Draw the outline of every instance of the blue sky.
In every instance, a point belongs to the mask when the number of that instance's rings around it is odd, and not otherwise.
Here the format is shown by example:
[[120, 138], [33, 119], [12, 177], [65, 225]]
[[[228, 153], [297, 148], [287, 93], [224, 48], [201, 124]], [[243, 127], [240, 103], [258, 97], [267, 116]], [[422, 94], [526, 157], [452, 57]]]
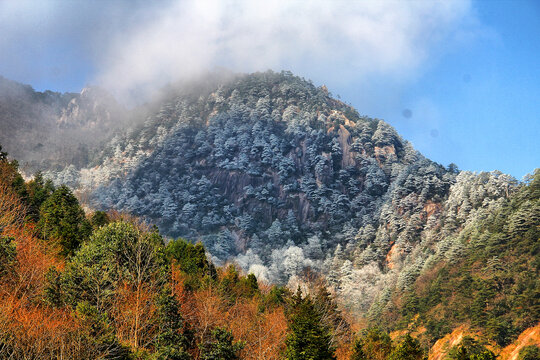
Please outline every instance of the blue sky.
[[540, 2], [524, 0], [370, 2], [336, 1], [330, 2], [276, 1], [271, 4], [227, 1], [160, 1], [154, 2], [132, 1], [25, 1], [7, 0], [0, 3], [0, 76], [30, 84], [37, 90], [78, 91], [88, 83], [104, 86], [123, 99], [135, 90], [158, 88], [168, 81], [218, 66], [244, 72], [271, 69], [288, 69], [319, 84], [326, 84], [333, 94], [356, 107], [361, 114], [386, 120], [426, 156], [445, 165], [454, 162], [462, 169], [476, 171], [500, 170], [520, 178], [540, 166], [540, 114]]
[[406, 138], [428, 157], [443, 164], [454, 162], [462, 169], [477, 171], [497, 169], [513, 175], [519, 179], [540, 165], [540, 1], [483, 1], [474, 3], [480, 20], [494, 32], [489, 38], [474, 42], [443, 57], [407, 87], [399, 97], [403, 109], [411, 109], [412, 117], [406, 118], [400, 108], [375, 108], [370, 111], [389, 121]]

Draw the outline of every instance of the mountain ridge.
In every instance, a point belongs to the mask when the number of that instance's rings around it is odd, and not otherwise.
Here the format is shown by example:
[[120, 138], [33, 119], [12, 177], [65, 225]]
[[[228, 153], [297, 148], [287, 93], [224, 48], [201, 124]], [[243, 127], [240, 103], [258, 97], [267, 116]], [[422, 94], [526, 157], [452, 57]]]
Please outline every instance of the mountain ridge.
[[[426, 159], [384, 121], [359, 115], [352, 107], [331, 97], [327, 90], [286, 72], [229, 76], [225, 80], [208, 81], [199, 87], [172, 88], [133, 127], [116, 132], [103, 148], [80, 163], [46, 169], [45, 175], [56, 182], [70, 184], [91, 207], [129, 212], [157, 224], [163, 233], [172, 237], [182, 236], [203, 243], [217, 263], [233, 261], [262, 280], [296, 286], [314, 273], [322, 275], [345, 309], [380, 325], [381, 318], [398, 327], [417, 313], [401, 308], [407, 304], [426, 316], [430, 307], [421, 311], [404, 298], [440, 264], [454, 264], [469, 251], [468, 237], [473, 228], [505, 207], [523, 186], [510, 176], [498, 172], [482, 173], [459, 172], [454, 165], [446, 167]], [[526, 325], [511, 317], [512, 325], [500, 327], [490, 337], [506, 331], [513, 336]], [[437, 338], [448, 329], [430, 325], [429, 319], [424, 319], [430, 337]]]

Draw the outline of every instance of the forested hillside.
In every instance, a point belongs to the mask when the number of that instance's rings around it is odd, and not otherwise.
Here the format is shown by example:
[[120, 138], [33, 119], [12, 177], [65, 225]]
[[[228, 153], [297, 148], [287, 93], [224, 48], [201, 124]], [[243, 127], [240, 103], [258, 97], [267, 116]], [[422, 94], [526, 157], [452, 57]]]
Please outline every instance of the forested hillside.
[[[483, 244], [511, 267], [493, 269], [493, 258], [470, 251], [472, 247], [464, 245], [464, 255], [459, 261], [466, 264], [456, 271], [443, 261], [434, 268], [437, 279], [431, 273], [421, 275], [411, 293], [397, 299], [394, 315], [389, 311], [379, 322], [379, 328], [398, 329], [405, 324], [407, 332], [393, 333], [393, 339], [385, 332], [373, 327], [355, 334], [355, 319], [341, 311], [322, 281], [307, 281], [294, 292], [286, 288], [260, 283], [254, 274], [242, 275], [235, 266], [217, 267], [210, 261], [203, 245], [190, 243], [180, 238], [165, 242], [158, 230], [131, 216], [114, 212], [85, 213], [67, 186], [56, 187], [39, 174], [26, 183], [17, 171], [17, 161], [9, 161], [0, 149], [0, 357], [14, 359], [282, 359], [422, 359], [428, 354], [433, 358], [442, 355], [436, 347], [429, 352], [429, 343], [468, 319], [487, 336], [477, 339], [467, 336], [442, 352], [450, 359], [492, 360], [500, 348], [494, 343], [509, 344], [513, 333], [493, 332], [492, 324], [510, 324], [516, 332], [535, 323], [538, 317], [538, 278], [532, 275], [538, 271], [537, 214], [540, 178], [539, 172], [508, 202], [484, 221], [477, 235], [492, 232]], [[522, 359], [530, 360], [538, 358], [538, 349], [529, 338], [509, 348]], [[500, 288], [500, 297], [489, 293], [501, 278], [503, 283], [516, 285]], [[471, 271], [484, 265], [493, 276], [485, 278], [486, 271]], [[428, 321], [428, 331], [418, 331], [423, 321]], [[515, 244], [508, 244], [510, 234], [515, 236]], [[485, 346], [484, 340], [495, 340]], [[446, 284], [437, 280], [443, 276]], [[470, 243], [480, 241], [476, 236]]]
[[513, 195], [487, 211], [469, 215], [459, 234], [448, 236], [438, 244], [439, 256], [428, 266], [424, 268], [415, 282], [392, 300], [387, 308], [382, 312], [383, 316], [373, 322], [382, 326], [392, 328], [403, 326], [425, 327], [425, 335], [432, 343], [463, 323], [480, 330], [486, 337], [501, 346], [505, 346], [516, 339], [521, 332], [538, 324], [540, 317], [540, 213], [540, 171], [536, 171]]
[[[347, 359], [359, 350], [353, 349], [354, 333], [344, 315], [338, 310], [333, 298], [322, 283], [311, 283], [307, 294], [299, 288], [294, 292], [282, 287], [260, 283], [253, 274], [242, 275], [235, 266], [217, 267], [210, 261], [203, 245], [190, 243], [180, 238], [165, 242], [158, 230], [129, 215], [112, 212], [96, 212], [85, 214], [78, 201], [66, 186], [56, 187], [38, 175], [26, 183], [18, 172], [16, 161], [8, 161], [0, 147], [0, 358], [5, 359], [249, 359]], [[404, 352], [419, 360], [424, 352], [418, 343], [406, 337], [394, 341], [390, 353], [403, 354], [403, 344], [413, 345]]]
[[445, 198], [456, 177], [455, 168], [447, 169], [424, 158], [383, 121], [360, 116], [353, 108], [332, 98], [326, 90], [288, 73], [269, 72], [236, 77], [208, 90], [181, 90], [142, 125], [115, 139], [88, 167], [78, 170], [71, 167], [59, 173], [47, 173], [59, 183], [67, 183], [81, 191], [93, 207], [118, 209], [151, 219], [167, 235], [200, 239], [216, 259], [223, 261], [235, 257], [243, 268], [271, 281], [285, 283], [309, 269], [317, 271], [328, 268], [332, 262], [331, 256], [336, 249], [339, 256], [365, 258], [365, 264], [375, 261], [383, 263], [395, 237], [399, 235], [411, 246], [416, 242], [402, 232], [424, 227], [427, 219], [421, 213], [426, 206], [437, 207]]
[[[117, 119], [132, 118], [116, 132], [111, 131], [78, 161], [51, 164], [40, 162], [44, 174], [35, 178], [56, 200], [73, 191], [87, 211], [119, 211], [157, 225], [158, 232], [148, 229], [143, 232], [157, 237], [155, 249], [168, 249], [180, 236], [207, 249], [210, 262], [219, 266], [234, 262], [238, 273], [252, 274], [258, 282], [286, 286], [288, 302], [301, 302], [302, 296], [292, 295], [299, 285], [313, 297], [322, 284], [332, 294], [349, 325], [379, 328], [367, 333], [351, 348], [352, 331], [336, 344], [339, 354], [368, 351], [371, 342], [383, 342], [389, 346], [377, 358], [386, 358], [396, 348], [384, 332], [411, 333], [421, 341], [407, 346], [427, 350], [437, 341], [458, 328], [488, 344], [494, 353], [516, 340], [520, 334], [538, 324], [540, 317], [538, 171], [523, 183], [501, 172], [475, 173], [460, 171], [455, 164], [444, 166], [423, 157], [386, 122], [360, 115], [354, 108], [332, 97], [328, 90], [286, 72], [269, 72], [246, 75], [210, 76], [201, 81], [168, 87], [160, 98], [132, 112], [120, 111]], [[86, 220], [71, 227], [64, 236], [39, 215], [55, 208], [54, 200], [28, 208], [42, 237], [62, 240], [59, 254], [82, 264], [112, 262], [108, 254], [120, 252], [96, 237], [97, 228]], [[58, 306], [75, 306], [81, 299], [73, 298], [75, 290], [57, 293]], [[100, 124], [93, 112], [87, 112], [72, 130], [83, 135], [86, 124]], [[67, 265], [60, 265], [56, 282], [59, 288], [72, 269]], [[228, 270], [218, 268], [210, 283], [219, 288]], [[474, 341], [465, 345], [478, 356], [485, 349]], [[85, 238], [101, 246], [87, 248]], [[89, 216], [79, 209], [75, 211], [79, 219]], [[259, 301], [273, 293], [269, 288]], [[288, 305], [281, 305], [285, 317]], [[122, 278], [112, 270], [111, 277]]]

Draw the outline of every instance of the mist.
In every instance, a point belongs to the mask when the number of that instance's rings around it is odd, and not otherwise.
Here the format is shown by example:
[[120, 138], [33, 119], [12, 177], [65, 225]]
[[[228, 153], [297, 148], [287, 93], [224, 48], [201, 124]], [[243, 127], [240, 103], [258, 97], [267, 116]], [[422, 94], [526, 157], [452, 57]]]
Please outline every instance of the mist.
[[[26, 68], [26, 62], [17, 60], [16, 38], [26, 42], [31, 54], [40, 55], [40, 46], [59, 46], [58, 58], [44, 59], [41, 77], [64, 77], [102, 86], [126, 102], [143, 100], [166, 84], [222, 68], [242, 73], [268, 70], [288, 70], [317, 82], [337, 86], [366, 82], [374, 78], [390, 82], [396, 86], [417, 77], [428, 63], [473, 37], [480, 31], [470, 0], [457, 0], [440, 2], [366, 1], [284, 1], [262, 2], [246, 1], [188, 0], [184, 1], [160, 1], [151, 3], [123, 1], [76, 4], [57, 1], [45, 1], [36, 6], [31, 2], [5, 2], [0, 5], [1, 30], [4, 36], [0, 41], [0, 49], [5, 55], [0, 59], [24, 79], [27, 71], [35, 72], [40, 70]], [[62, 53], [63, 41], [76, 46], [67, 54]], [[77, 67], [90, 63], [84, 74], [77, 73]], [[19, 21], [22, 13], [27, 20]]]
[[146, 94], [170, 81], [194, 76], [221, 66], [239, 72], [248, 72], [285, 69], [314, 80], [333, 79], [337, 82], [359, 81], [370, 76], [384, 76], [399, 81], [410, 80], [441, 45], [450, 46], [468, 36], [463, 31], [463, 22], [473, 23], [470, 2], [466, 0], [442, 2], [412, 2], [390, 1], [381, 2], [319, 1], [294, 1], [250, 2], [206, 0], [174, 2], [156, 8], [154, 17], [115, 34], [107, 45], [104, 55], [99, 61], [96, 82], [122, 96]]

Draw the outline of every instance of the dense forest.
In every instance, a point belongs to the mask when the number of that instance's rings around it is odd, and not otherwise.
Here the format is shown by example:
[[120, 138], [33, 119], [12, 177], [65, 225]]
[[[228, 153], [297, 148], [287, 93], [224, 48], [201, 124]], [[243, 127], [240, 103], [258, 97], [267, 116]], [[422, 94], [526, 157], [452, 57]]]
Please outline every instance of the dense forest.
[[[3, 281], [7, 302], [1, 348], [15, 357], [44, 357], [74, 357], [196, 358], [209, 359], [232, 358], [347, 359], [419, 359], [428, 354], [434, 359], [492, 359], [495, 353], [507, 358], [535, 359], [538, 355], [540, 307], [539, 201], [540, 171], [521, 181], [499, 172], [473, 173], [459, 170], [455, 164], [444, 166], [425, 158], [384, 121], [360, 115], [353, 107], [333, 98], [327, 89], [286, 72], [269, 72], [246, 75], [209, 76], [187, 84], [170, 85], [155, 101], [132, 111], [123, 110], [107, 94], [94, 90], [76, 94], [47, 94], [67, 103], [55, 102], [55, 113], [47, 115], [50, 132], [70, 131], [80, 137], [90, 128], [100, 140], [83, 146], [51, 143], [45, 159], [28, 150], [36, 140], [30, 135], [19, 146], [11, 140], [7, 151], [20, 156], [26, 182], [18, 172], [18, 163], [2, 155], [5, 204], [2, 214]], [[15, 352], [34, 341], [29, 330], [30, 309], [58, 326], [43, 338], [43, 356]], [[7, 104], [13, 119], [21, 116], [20, 107], [0, 92], [0, 100]], [[40, 110], [45, 95], [24, 87], [34, 97]], [[42, 264], [32, 268], [25, 255]], [[81, 349], [98, 352], [85, 356]]]
[[[56, 187], [39, 174], [26, 183], [18, 172], [16, 161], [8, 161], [4, 152], [0, 152], [0, 357], [14, 359], [251, 359], [308, 359], [357, 358], [369, 349], [366, 336], [354, 341], [353, 330], [322, 283], [312, 283], [306, 295], [299, 287], [294, 293], [283, 287], [260, 284], [254, 274], [242, 275], [234, 265], [217, 267], [210, 261], [202, 244], [189, 242], [180, 238], [166, 242], [157, 229], [131, 216], [114, 212], [107, 213], [98, 211], [86, 215], [68, 186]], [[412, 359], [421, 359], [424, 353], [418, 341], [407, 337], [388, 343], [389, 355], [404, 354]]]
[[[340, 310], [324, 282], [313, 279], [295, 291], [279, 286], [260, 283], [252, 273], [244, 275], [232, 264], [216, 268], [201, 243], [194, 244], [181, 238], [166, 242], [157, 229], [130, 215], [98, 211], [86, 214], [69, 188], [65, 186], [56, 187], [39, 173], [26, 182], [18, 172], [16, 161], [10, 161], [0, 149], [0, 356], [12, 359], [245, 359], [423, 359], [430, 349], [409, 332], [391, 337], [383, 329], [391, 330], [421, 319], [429, 320], [427, 335], [434, 340], [461, 320], [469, 318], [475, 326], [483, 326], [496, 342], [508, 343], [507, 332], [534, 325], [538, 317], [538, 278], [532, 275], [538, 268], [538, 254], [538, 200], [540, 193], [540, 172], [530, 179], [505, 206], [476, 228], [473, 244], [487, 231], [491, 232], [482, 244], [496, 254], [496, 260], [508, 261], [508, 257], [519, 258], [518, 267], [504, 268], [489, 255], [481, 256], [467, 248], [458, 268], [442, 263], [432, 273], [421, 276], [412, 292], [404, 295], [397, 314], [388, 312], [379, 325], [356, 333], [350, 315]], [[494, 352], [473, 337], [466, 337], [446, 353], [450, 359], [492, 360], [496, 358]], [[520, 352], [520, 359], [537, 359], [538, 347], [525, 345]], [[488, 278], [482, 269], [487, 266], [492, 273]], [[497, 297], [493, 294], [495, 286], [502, 286]], [[506, 241], [511, 234], [515, 239], [512, 245]], [[430, 310], [437, 306], [439, 316]]]

